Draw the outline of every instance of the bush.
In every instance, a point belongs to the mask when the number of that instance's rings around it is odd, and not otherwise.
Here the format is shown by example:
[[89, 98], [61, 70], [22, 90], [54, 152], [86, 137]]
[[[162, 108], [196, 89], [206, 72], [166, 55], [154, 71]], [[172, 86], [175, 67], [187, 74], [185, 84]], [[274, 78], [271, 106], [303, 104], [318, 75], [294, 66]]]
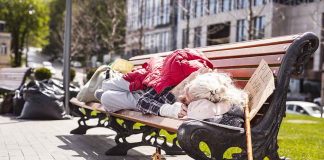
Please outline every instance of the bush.
[[72, 82], [74, 79], [76, 75], [76, 70], [73, 68], [71, 68], [70, 71], [70, 81]]
[[[70, 81], [71, 83], [74, 79], [76, 75], [76, 70], [74, 68], [70, 68]], [[64, 71], [62, 71], [62, 75], [64, 78]]]
[[42, 68], [37, 68], [34, 73], [35, 79], [39, 81], [45, 80], [46, 79], [50, 79], [52, 76], [51, 71], [48, 69], [44, 67], [40, 67]]

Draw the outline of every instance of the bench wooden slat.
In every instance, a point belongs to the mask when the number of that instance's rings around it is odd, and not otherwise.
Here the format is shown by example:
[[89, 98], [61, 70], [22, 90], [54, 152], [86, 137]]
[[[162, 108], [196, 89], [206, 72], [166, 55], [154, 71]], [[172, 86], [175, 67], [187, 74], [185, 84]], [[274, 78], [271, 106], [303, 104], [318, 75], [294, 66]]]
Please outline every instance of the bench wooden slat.
[[75, 97], [70, 100], [71, 103], [76, 105], [87, 109], [94, 110], [111, 115], [115, 117], [132, 121], [137, 122], [139, 122], [149, 126], [161, 128], [171, 132], [177, 132], [178, 127], [183, 123], [183, 120], [177, 119], [168, 118], [152, 115], [145, 115], [140, 112], [136, 111], [124, 110], [114, 113], [108, 112], [106, 112], [103, 106], [99, 103], [86, 103], [78, 101]]
[[[218, 59], [237, 58], [237, 57], [242, 58], [242, 57], [261, 56], [268, 55], [281, 54], [285, 53], [287, 49], [290, 45], [292, 43], [282, 43], [284, 44], [279, 44], [267, 46], [257, 47], [246, 48], [242, 48], [230, 50], [215, 51], [209, 52], [204, 52], [207, 58], [211, 59], [209, 60]], [[139, 59], [132, 61], [133, 64], [139, 66], [137, 65], [141, 65], [147, 61], [149, 60], [147, 59], [152, 57], [147, 57], [147, 58], [143, 59]]]
[[22, 80], [24, 76], [12, 76], [4, 75], [0, 75], [0, 79], [1, 81], [4, 80], [20, 80], [21, 81]]
[[236, 58], [226, 59], [216, 60], [212, 60], [213, 66], [214, 64], [214, 68], [220, 69], [221, 68], [236, 68], [234, 67], [240, 68], [250, 66], [258, 66], [262, 59], [263, 59], [271, 66], [278, 66], [282, 63], [281, 62], [284, 55], [285, 54], [282, 54], [278, 55], [260, 56], [252, 57]]
[[24, 73], [30, 68], [0, 68], [0, 75], [3, 71], [3, 73]]
[[285, 44], [280, 44], [268, 46], [259, 47], [245, 48], [236, 49], [230, 50], [214, 51], [210, 52], [204, 52], [207, 58], [212, 59], [221, 59], [238, 57], [242, 57], [259, 56], [263, 55], [280, 54], [285, 53], [287, 49], [290, 45], [292, 43], [283, 43]]
[[[204, 52], [218, 51], [223, 50], [229, 50], [241, 48], [248, 48], [258, 46], [264, 46], [278, 44], [286, 43], [290, 43], [298, 37], [298, 35], [291, 35], [289, 36], [277, 37], [268, 39], [240, 42], [230, 44], [226, 44], [211, 46], [209, 46], [198, 48], [197, 49]], [[164, 52], [162, 53], [157, 53], [144, 55], [136, 56], [129, 59], [132, 61], [142, 59], [147, 59], [153, 56], [159, 56], [163, 57], [171, 53], [172, 52]]]
[[0, 68], [0, 89], [4, 90], [11, 91], [18, 89], [25, 79], [26, 74], [30, 74], [31, 70], [30, 68]]
[[[256, 69], [257, 68], [232, 68], [234, 69], [228, 68], [230, 69], [218, 69], [219, 72], [223, 72], [228, 73], [234, 78], [250, 78]], [[279, 68], [280, 67], [270, 67], [275, 76], [277, 75]]]
[[[246, 48], [242, 48], [230, 50], [212, 51], [204, 51], [204, 53], [206, 56], [208, 58], [212, 60], [213, 59], [220, 59], [229, 58], [240, 57], [259, 56], [263, 55], [280, 54], [285, 53], [291, 43], [284, 43], [282, 44], [278, 44], [267, 46]], [[140, 65], [146, 62], [150, 57], [145, 57], [147, 58], [138, 59], [131, 61], [136, 65]], [[167, 55], [172, 52], [167, 52], [167, 54], [160, 55], [163, 57]]]
[[246, 85], [248, 81], [249, 80], [234, 80], [234, 83], [236, 87], [243, 89]]
[[76, 98], [74, 98], [70, 99], [70, 101], [71, 103], [76, 105], [80, 107], [86, 108], [92, 110], [96, 110], [102, 112], [106, 112], [105, 110], [100, 103], [96, 103], [92, 102], [87, 104], [83, 102], [78, 101]]
[[116, 113], [109, 113], [109, 114], [114, 116], [120, 118], [136, 122], [139, 122], [146, 125], [153, 127], [160, 128], [166, 130], [170, 132], [176, 133], [179, 127], [184, 121], [184, 120], [168, 118], [154, 115], [146, 114], [140, 113], [142, 112], [128, 110], [124, 110]]

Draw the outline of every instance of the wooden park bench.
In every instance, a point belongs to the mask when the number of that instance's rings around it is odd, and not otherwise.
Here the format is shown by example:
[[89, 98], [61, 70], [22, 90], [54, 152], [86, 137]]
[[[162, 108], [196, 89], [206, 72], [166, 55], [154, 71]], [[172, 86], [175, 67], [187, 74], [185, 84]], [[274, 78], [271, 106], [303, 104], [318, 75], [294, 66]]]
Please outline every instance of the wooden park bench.
[[27, 77], [32, 73], [32, 69], [30, 68], [0, 68], [0, 93], [6, 93], [14, 91], [17, 89], [19, 89], [25, 82]]
[[[209, 159], [223, 159], [224, 154], [229, 148], [238, 147], [242, 149], [241, 153], [232, 154], [235, 159], [246, 159], [246, 141], [244, 128], [235, 127], [194, 120], [182, 120], [143, 114], [136, 111], [125, 110], [114, 113], [106, 113], [101, 103], [83, 103], [74, 98], [70, 101], [79, 107], [80, 111], [83, 115], [78, 122], [79, 127], [71, 131], [72, 134], [85, 134], [87, 130], [96, 127], [105, 127], [113, 130], [117, 132], [115, 139], [117, 145], [107, 151], [106, 155], [126, 155], [129, 149], [140, 146], [153, 146], [163, 149], [168, 155], [182, 154], [186, 154], [193, 158], [198, 160]], [[253, 152], [253, 157], [258, 160], [267, 157], [270, 159], [279, 159], [277, 137], [282, 120], [285, 115], [285, 109], [286, 96], [291, 76], [301, 74], [304, 66], [318, 47], [318, 38], [312, 33], [302, 34], [259, 40], [198, 48], [201, 51], [210, 59], [218, 70], [230, 73], [235, 80], [236, 85], [243, 88], [263, 58], [268, 63], [275, 76], [275, 83], [276, 89], [252, 120], [251, 125]], [[151, 56], [166, 56], [172, 52], [161, 53], [137, 56], [130, 59], [136, 66], [140, 65], [147, 61]], [[133, 134], [142, 134], [142, 139], [137, 142], [131, 143], [125, 139]], [[202, 144], [209, 148], [210, 154], [205, 154], [201, 149]], [[92, 125], [87, 124], [89, 120], [97, 118], [97, 125]]]
[[[11, 101], [13, 96], [14, 96], [14, 91], [20, 88], [25, 82], [28, 76], [32, 73], [32, 69], [30, 68], [0, 68], [0, 95], [3, 95], [4, 97], [4, 102], [6, 102]], [[1, 106], [0, 109], [0, 113], [5, 113], [9, 112], [8, 108], [3, 108], [3, 106]], [[0, 104], [0, 105], [4, 105], [5, 104]]]

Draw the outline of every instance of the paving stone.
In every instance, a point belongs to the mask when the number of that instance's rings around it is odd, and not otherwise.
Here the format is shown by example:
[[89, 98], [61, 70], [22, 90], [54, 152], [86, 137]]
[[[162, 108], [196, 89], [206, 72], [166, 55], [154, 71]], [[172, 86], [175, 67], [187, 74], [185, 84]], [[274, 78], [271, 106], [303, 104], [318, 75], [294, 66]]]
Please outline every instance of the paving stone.
[[[129, 151], [127, 156], [106, 156], [105, 153], [107, 150], [115, 145], [114, 136], [117, 134], [111, 130], [103, 128], [97, 128], [89, 130], [86, 135], [72, 135], [68, 132], [77, 127], [77, 117], [72, 120], [18, 120], [11, 116], [4, 116], [0, 115], [0, 160], [18, 160], [22, 159], [27, 160], [109, 160], [151, 160], [151, 155], [155, 152], [155, 148], [151, 147], [138, 147]], [[167, 160], [192, 160], [189, 156], [165, 156]], [[139, 136], [134, 136], [127, 139], [131, 142], [141, 141]]]

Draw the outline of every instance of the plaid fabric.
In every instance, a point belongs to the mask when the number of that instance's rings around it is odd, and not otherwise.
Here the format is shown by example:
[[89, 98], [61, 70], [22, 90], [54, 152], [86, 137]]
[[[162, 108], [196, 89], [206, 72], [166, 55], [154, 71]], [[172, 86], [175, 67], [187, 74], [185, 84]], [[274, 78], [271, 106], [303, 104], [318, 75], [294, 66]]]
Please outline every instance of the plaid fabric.
[[162, 105], [168, 103], [168, 104], [172, 104], [176, 102], [176, 98], [173, 94], [169, 92], [172, 88], [173, 87], [169, 87], [167, 88], [159, 94], [153, 89], [155, 88], [149, 88], [146, 93], [143, 94], [139, 100], [136, 107], [142, 112], [145, 114], [150, 114], [159, 115], [159, 111]]

